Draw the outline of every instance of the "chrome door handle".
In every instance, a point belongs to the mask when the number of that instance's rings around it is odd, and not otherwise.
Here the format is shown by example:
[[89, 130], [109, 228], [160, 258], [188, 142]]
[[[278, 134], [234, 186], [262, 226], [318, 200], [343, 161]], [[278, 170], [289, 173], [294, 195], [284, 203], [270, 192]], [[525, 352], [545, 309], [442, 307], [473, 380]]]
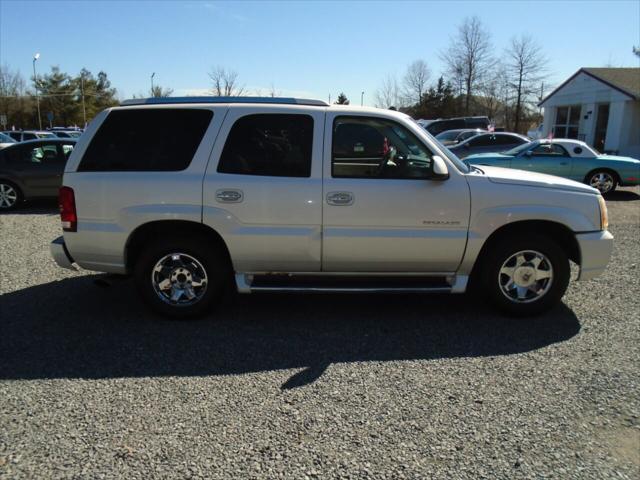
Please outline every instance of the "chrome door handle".
[[350, 192], [329, 192], [326, 197], [327, 203], [331, 205], [335, 205], [344, 206], [352, 205], [354, 202], [354, 195]]
[[217, 201], [225, 203], [240, 203], [243, 199], [243, 195], [242, 191], [238, 190], [219, 190], [215, 192]]

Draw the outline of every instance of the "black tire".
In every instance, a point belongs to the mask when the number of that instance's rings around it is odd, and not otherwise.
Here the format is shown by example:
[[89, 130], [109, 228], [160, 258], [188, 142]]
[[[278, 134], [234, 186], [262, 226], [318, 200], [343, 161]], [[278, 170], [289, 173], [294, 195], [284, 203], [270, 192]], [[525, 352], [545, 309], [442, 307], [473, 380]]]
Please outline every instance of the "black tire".
[[[616, 188], [619, 182], [617, 174], [615, 172], [607, 170], [596, 170], [589, 173], [585, 178], [584, 183], [598, 189], [602, 195], [604, 195], [613, 192]], [[604, 189], [599, 186], [594, 185], [595, 178], [601, 175], [606, 179], [610, 179], [611, 185], [609, 189]]]
[[[12, 182], [5, 180], [0, 179], [0, 211], [8, 211], [12, 210], [16, 208], [23, 202], [24, 198], [22, 193], [19, 187]], [[12, 204], [8, 205], [9, 199], [14, 197], [15, 194], [15, 199]], [[9, 198], [8, 194], [10, 189], [13, 193]]]
[[[484, 293], [491, 302], [502, 311], [512, 316], [522, 317], [536, 315], [546, 311], [559, 304], [567, 288], [570, 278], [570, 267], [567, 255], [562, 248], [549, 237], [533, 234], [522, 234], [512, 237], [504, 237], [490, 247], [483, 260], [480, 274], [481, 286]], [[519, 287], [525, 291], [525, 295], [532, 295], [531, 299], [510, 298], [510, 296], [519, 297], [520, 293], [516, 288], [517, 283], [513, 281], [509, 283], [509, 275], [500, 273], [505, 265], [505, 269], [514, 268], [514, 278], [529, 280], [531, 276], [533, 264], [530, 260], [522, 265], [521, 274], [515, 266], [517, 262], [514, 256], [520, 252], [536, 252], [545, 257], [541, 264], [541, 269], [552, 271], [552, 276], [547, 284], [544, 279], [535, 282], [531, 287], [538, 290], [539, 296], [525, 287]], [[536, 259], [535, 254], [525, 253], [523, 259]], [[507, 288], [510, 283], [512, 289], [508, 292], [503, 291], [502, 283]], [[511, 258], [515, 263], [505, 264]]]
[[[176, 319], [182, 319], [199, 317], [208, 313], [220, 301], [230, 282], [232, 270], [226, 253], [213, 242], [203, 237], [197, 236], [186, 237], [174, 236], [159, 240], [144, 248], [136, 262], [134, 272], [135, 282], [146, 304], [156, 312], [164, 316]], [[185, 303], [176, 303], [166, 298], [173, 289], [165, 293], [161, 291], [156, 291], [158, 282], [154, 282], [154, 269], [159, 261], [172, 254], [185, 254], [170, 267], [166, 267], [168, 271], [173, 271], [172, 276], [183, 267], [193, 272], [187, 273], [191, 279], [191, 273], [196, 280], [196, 271], [200, 271], [200, 266], [204, 271], [207, 279], [204, 291], [200, 297], [189, 302], [185, 295], [181, 295]], [[189, 262], [189, 257], [197, 261], [193, 263]], [[198, 291], [198, 288], [192, 288], [191, 292]]]

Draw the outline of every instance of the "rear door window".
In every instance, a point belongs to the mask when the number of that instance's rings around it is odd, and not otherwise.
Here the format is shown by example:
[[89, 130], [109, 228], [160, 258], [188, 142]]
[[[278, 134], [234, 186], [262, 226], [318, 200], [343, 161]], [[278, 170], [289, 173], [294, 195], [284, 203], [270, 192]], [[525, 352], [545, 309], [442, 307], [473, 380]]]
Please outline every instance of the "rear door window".
[[312, 116], [300, 114], [255, 114], [242, 117], [235, 122], [227, 138], [217, 169], [219, 173], [285, 177], [310, 177], [314, 123]]
[[111, 111], [92, 140], [79, 165], [78, 171], [180, 171], [188, 168], [213, 116], [213, 111], [202, 109], [126, 109]]

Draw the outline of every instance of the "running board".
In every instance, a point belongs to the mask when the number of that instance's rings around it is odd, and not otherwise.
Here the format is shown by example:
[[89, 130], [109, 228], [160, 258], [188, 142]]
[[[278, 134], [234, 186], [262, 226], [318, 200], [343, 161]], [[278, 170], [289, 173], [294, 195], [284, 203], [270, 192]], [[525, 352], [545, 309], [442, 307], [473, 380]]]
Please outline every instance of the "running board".
[[465, 293], [468, 277], [459, 275], [448, 275], [426, 276], [412, 275], [384, 276], [365, 274], [361, 276], [350, 274], [323, 275], [305, 274], [245, 274], [235, 274], [236, 285], [239, 293], [265, 292], [342, 293]]

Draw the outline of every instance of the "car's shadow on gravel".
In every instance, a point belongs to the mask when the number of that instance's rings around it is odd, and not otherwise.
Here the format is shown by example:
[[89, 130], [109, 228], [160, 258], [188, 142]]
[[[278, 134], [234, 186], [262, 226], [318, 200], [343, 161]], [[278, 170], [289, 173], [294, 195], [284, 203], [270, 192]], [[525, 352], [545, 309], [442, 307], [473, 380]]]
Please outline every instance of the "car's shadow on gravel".
[[635, 201], [640, 200], [640, 195], [635, 192], [627, 190], [616, 190], [604, 195], [605, 200], [610, 201]]
[[56, 199], [40, 199], [36, 200], [31, 200], [17, 206], [15, 209], [7, 211], [1, 211], [0, 214], [7, 215], [58, 215], [59, 213], [57, 201]]
[[281, 386], [286, 389], [308, 384], [316, 380], [331, 363], [346, 362], [405, 360], [508, 355], [526, 352], [569, 339], [579, 332], [581, 326], [573, 312], [563, 305], [543, 316], [521, 320], [503, 317], [466, 296], [376, 295], [245, 295], [232, 298], [208, 319], [184, 322], [168, 321], [153, 315], [140, 302], [130, 280], [117, 281], [105, 289], [95, 284], [103, 275], [89, 275], [36, 286], [0, 295], [0, 379], [103, 378], [157, 376], [199, 376], [235, 374], [304, 367]]

